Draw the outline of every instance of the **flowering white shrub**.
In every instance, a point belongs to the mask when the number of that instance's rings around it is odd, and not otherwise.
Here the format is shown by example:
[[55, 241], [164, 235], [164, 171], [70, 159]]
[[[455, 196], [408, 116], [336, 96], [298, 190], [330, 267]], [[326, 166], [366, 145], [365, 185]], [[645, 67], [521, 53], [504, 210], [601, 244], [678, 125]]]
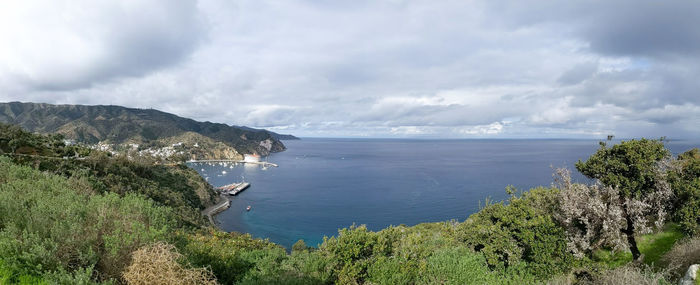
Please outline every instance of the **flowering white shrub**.
[[665, 179], [663, 166], [657, 170], [656, 188], [642, 197], [623, 197], [617, 189], [602, 184], [598, 181], [592, 185], [572, 183], [570, 170], [561, 168], [555, 170], [555, 186], [560, 189], [559, 196], [559, 204], [560, 212], [556, 213], [555, 217], [566, 230], [569, 249], [578, 257], [582, 257], [593, 250], [604, 247], [619, 251], [624, 250], [630, 245], [626, 232], [628, 228], [627, 217], [632, 221], [634, 234], [644, 234], [652, 231], [652, 227], [661, 228], [665, 222], [667, 211], [672, 195], [672, 191]]

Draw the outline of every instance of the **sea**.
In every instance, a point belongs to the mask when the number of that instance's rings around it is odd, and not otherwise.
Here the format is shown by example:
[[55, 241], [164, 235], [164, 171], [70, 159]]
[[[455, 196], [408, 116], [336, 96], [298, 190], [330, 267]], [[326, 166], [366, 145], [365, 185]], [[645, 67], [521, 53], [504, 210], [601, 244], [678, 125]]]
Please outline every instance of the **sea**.
[[[230, 197], [231, 207], [214, 218], [222, 230], [248, 233], [257, 238], [264, 238], [289, 248], [299, 240], [304, 240], [307, 245], [316, 246], [326, 237], [337, 235], [338, 229], [355, 225], [366, 225], [369, 230], [380, 230], [391, 225], [415, 225], [421, 223], [447, 221], [463, 221], [482, 207], [486, 201], [502, 201], [508, 197], [504, 188], [511, 185], [522, 191], [539, 186], [551, 187], [553, 180], [553, 168], [564, 167], [572, 170], [574, 180], [588, 183], [592, 182], [575, 171], [574, 164], [579, 160], [585, 160], [600, 147], [597, 140], [532, 139], [478, 139], [460, 140], [304, 138], [284, 141], [287, 151], [272, 154], [263, 159], [280, 166], [264, 168], [258, 165], [190, 163], [190, 167], [194, 168], [215, 187], [242, 181], [251, 183], [251, 187], [234, 197]], [[675, 154], [700, 146], [698, 141], [670, 140], [665, 145]]]

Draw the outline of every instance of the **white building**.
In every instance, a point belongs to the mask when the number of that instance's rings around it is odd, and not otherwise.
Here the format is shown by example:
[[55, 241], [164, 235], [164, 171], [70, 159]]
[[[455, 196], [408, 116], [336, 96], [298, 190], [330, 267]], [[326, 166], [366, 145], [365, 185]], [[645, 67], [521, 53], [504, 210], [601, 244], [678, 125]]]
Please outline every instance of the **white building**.
[[260, 156], [256, 154], [245, 154], [244, 157], [244, 161], [247, 162], [260, 162]]

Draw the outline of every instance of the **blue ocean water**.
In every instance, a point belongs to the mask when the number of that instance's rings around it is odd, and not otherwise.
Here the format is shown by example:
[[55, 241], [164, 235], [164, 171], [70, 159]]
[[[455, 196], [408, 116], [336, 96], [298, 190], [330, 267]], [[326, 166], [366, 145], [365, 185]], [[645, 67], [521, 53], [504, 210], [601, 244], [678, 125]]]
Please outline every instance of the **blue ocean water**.
[[[284, 142], [288, 150], [270, 155], [267, 159], [280, 167], [264, 169], [256, 165], [229, 166], [201, 164], [190, 164], [215, 187], [243, 180], [252, 184], [250, 188], [231, 199], [231, 208], [215, 217], [223, 230], [249, 233], [255, 237], [267, 238], [288, 248], [301, 238], [309, 245], [318, 245], [325, 236], [337, 235], [337, 229], [356, 224], [365, 224], [370, 230], [378, 230], [391, 225], [414, 225], [419, 223], [452, 220], [462, 221], [479, 209], [487, 198], [498, 201], [506, 198], [505, 187], [511, 185], [524, 190], [538, 186], [549, 186], [552, 182], [552, 167], [567, 167], [575, 171], [573, 164], [580, 159], [584, 160], [599, 148], [598, 142], [593, 140], [435, 140], [381, 139], [308, 139]], [[700, 145], [689, 141], [671, 141], [666, 144], [675, 154]], [[574, 178], [582, 183], [589, 180], [576, 173]], [[249, 205], [253, 208], [248, 212], [244, 209]]]

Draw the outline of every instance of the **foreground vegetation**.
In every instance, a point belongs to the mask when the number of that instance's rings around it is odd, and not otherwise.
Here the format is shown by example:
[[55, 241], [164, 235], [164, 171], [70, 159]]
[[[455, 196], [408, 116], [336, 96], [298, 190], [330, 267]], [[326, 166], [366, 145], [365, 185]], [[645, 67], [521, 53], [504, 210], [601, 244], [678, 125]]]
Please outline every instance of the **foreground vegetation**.
[[[588, 165], [617, 166], [597, 173], [606, 173], [608, 179], [630, 183], [627, 187], [612, 183], [585, 185], [572, 183], [564, 171], [559, 171], [556, 187], [541, 187], [522, 192], [509, 188], [510, 198], [499, 203], [489, 203], [466, 220], [390, 227], [374, 233], [361, 225], [339, 230], [337, 236], [327, 238], [317, 247], [309, 247], [300, 240], [289, 252], [281, 246], [243, 234], [222, 232], [208, 226], [203, 218], [195, 216], [213, 197], [201, 179], [186, 168], [159, 166], [62, 144], [59, 137], [33, 135], [11, 126], [2, 126], [0, 149], [5, 155], [0, 160], [0, 284], [327, 284], [526, 284], [541, 283], [564, 284], [668, 284], [678, 279], [691, 264], [700, 262], [700, 238], [696, 237], [700, 220], [700, 155], [694, 149], [672, 160], [660, 141], [641, 140], [625, 142], [612, 147], [604, 146], [591, 159], [580, 163], [582, 169]], [[640, 256], [635, 256], [630, 248], [628, 220], [632, 220], [633, 236]], [[657, 201], [664, 202], [656, 211], [646, 211]], [[651, 183], [633, 184], [640, 176]], [[67, 159], [77, 154], [85, 159]], [[648, 150], [660, 156], [647, 155]]]

